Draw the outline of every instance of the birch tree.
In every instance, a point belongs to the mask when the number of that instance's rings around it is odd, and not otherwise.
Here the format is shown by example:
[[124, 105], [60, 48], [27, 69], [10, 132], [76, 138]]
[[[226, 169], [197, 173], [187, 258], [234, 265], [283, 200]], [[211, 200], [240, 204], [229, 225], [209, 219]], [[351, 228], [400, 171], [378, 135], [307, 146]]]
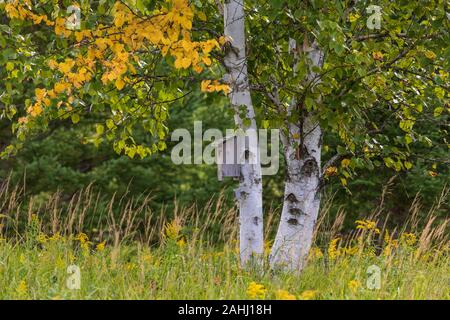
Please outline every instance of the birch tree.
[[[396, 171], [408, 171], [412, 166], [411, 160], [421, 147], [447, 143], [445, 122], [448, 117], [448, 64], [449, 60], [448, 41], [448, 18], [444, 1], [425, 1], [420, 3], [379, 1], [375, 7], [368, 1], [276, 1], [248, 1], [242, 4], [247, 25], [248, 71], [256, 114], [265, 127], [278, 128], [282, 131], [283, 152], [286, 161], [285, 186], [281, 219], [269, 260], [272, 268], [299, 271], [304, 268], [312, 242], [320, 205], [320, 194], [330, 179], [339, 179], [343, 187], [361, 170], [372, 170], [383, 165]], [[236, 1], [225, 1], [224, 5], [229, 8]], [[429, 127], [441, 126], [437, 133]]]
[[[448, 52], [446, 45], [448, 22], [442, 1], [429, 1], [419, 4], [382, 1], [374, 8], [367, 2], [285, 1], [271, 4], [271, 8], [262, 5], [251, 19], [260, 18], [257, 29], [267, 36], [264, 40], [284, 38], [284, 44], [291, 38], [304, 43], [294, 49], [294, 54], [264, 47], [268, 51], [258, 48], [256, 52], [267, 52], [266, 60], [275, 60], [282, 70], [271, 70], [269, 75], [257, 66], [263, 57], [256, 55], [254, 65], [257, 69], [254, 74], [260, 84], [258, 88], [268, 106], [273, 106], [278, 113], [271, 116], [275, 125], [280, 120], [284, 122], [284, 151], [287, 167], [282, 216], [270, 259], [273, 268], [300, 270], [304, 267], [312, 241], [320, 204], [320, 194], [327, 181], [334, 176], [338, 177], [345, 189], [347, 183], [359, 170], [372, 169], [383, 164], [397, 171], [409, 170], [412, 165], [408, 158], [414, 155], [413, 143], [445, 143], [445, 129], [432, 141], [427, 137], [426, 126], [414, 124], [423, 121], [429, 125], [445, 123], [444, 109], [448, 107], [448, 95], [442, 91], [448, 89]], [[321, 154], [327, 158], [326, 164], [321, 163]], [[286, 73], [285, 66], [293, 66]]]
[[[224, 1], [223, 9], [224, 25], [224, 33], [226, 41], [224, 45], [225, 50], [224, 63], [226, 70], [225, 80], [229, 85], [231, 90], [229, 94], [231, 106], [234, 110], [236, 127], [245, 132], [251, 130], [252, 134], [256, 133], [257, 128], [254, 110], [251, 97], [247, 67], [244, 1], [240, 0]], [[261, 166], [259, 162], [259, 150], [256, 146], [256, 161], [247, 161], [241, 165], [241, 172], [239, 180], [239, 187], [234, 191], [239, 205], [239, 212], [240, 234], [239, 238], [241, 263], [246, 266], [254, 257], [256, 263], [260, 263], [264, 248], [263, 229], [262, 184]]]

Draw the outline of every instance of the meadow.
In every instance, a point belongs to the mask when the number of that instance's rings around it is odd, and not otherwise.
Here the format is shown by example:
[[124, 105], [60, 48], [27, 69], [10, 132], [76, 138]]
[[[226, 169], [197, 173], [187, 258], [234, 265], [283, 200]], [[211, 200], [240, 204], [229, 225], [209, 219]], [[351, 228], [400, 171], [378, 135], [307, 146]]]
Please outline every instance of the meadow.
[[[112, 199], [95, 220], [90, 214], [99, 208], [95, 193], [88, 188], [74, 195], [64, 207], [57, 192], [44, 201], [32, 198], [27, 204], [21, 202], [22, 189], [4, 185], [0, 190], [0, 206], [3, 210], [0, 219], [0, 299], [294, 299], [298, 300], [321, 299], [450, 299], [448, 220], [437, 222], [436, 215], [449, 194], [445, 189], [432, 208], [421, 219], [419, 214], [422, 209], [418, 198], [411, 204], [410, 217], [401, 229], [389, 229], [388, 218], [382, 219], [383, 209], [381, 205], [365, 218], [353, 222], [353, 231], [341, 232], [346, 215], [344, 211], [332, 218], [327, 214], [333, 200], [326, 201], [323, 207], [306, 269], [300, 274], [274, 271], [265, 266], [243, 270], [239, 264], [237, 236], [237, 210], [224, 205], [223, 196], [219, 195], [203, 207], [175, 207], [174, 212], [153, 212], [146, 206], [151, 199], [130, 200]], [[269, 207], [265, 227], [268, 247], [278, 211]], [[79, 271], [79, 283], [74, 282], [75, 268]]]

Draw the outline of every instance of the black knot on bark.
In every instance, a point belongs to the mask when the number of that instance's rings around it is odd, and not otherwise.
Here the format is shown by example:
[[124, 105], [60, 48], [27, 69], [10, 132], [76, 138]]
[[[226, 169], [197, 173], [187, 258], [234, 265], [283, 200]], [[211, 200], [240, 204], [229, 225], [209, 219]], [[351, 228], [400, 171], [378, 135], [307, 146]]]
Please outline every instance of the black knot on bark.
[[307, 176], [309, 177], [313, 175], [314, 174], [318, 174], [318, 166], [317, 161], [313, 158], [309, 158], [311, 159], [306, 160], [303, 165], [301, 169], [301, 175]]
[[304, 214], [302, 210], [298, 208], [290, 208], [289, 210], [290, 214], [297, 216], [299, 216], [303, 214]]
[[294, 194], [292, 193], [291, 193], [286, 197], [286, 201], [287, 200], [292, 203], [294, 203], [298, 202], [298, 200]]

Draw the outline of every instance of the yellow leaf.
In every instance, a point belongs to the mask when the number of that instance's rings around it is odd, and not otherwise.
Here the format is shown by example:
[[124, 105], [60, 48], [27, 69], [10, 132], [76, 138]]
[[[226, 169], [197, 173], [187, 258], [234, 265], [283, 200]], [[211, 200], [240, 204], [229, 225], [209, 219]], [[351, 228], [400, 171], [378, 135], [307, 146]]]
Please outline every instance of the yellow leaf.
[[69, 85], [66, 83], [59, 82], [54, 85], [54, 92], [58, 94], [58, 93], [62, 93], [63, 92], [67, 89]]
[[58, 67], [59, 71], [65, 74], [69, 73], [71, 70], [74, 64], [74, 61], [71, 59], [66, 59], [65, 62], [59, 63]]
[[430, 170], [429, 172], [428, 170], [428, 174], [432, 177], [436, 177], [438, 174], [435, 172]]
[[332, 176], [337, 174], [337, 168], [333, 166], [326, 168], [325, 172], [325, 176]]
[[182, 67], [186, 69], [186, 68], [190, 68], [188, 67], [190, 66], [192, 61], [191, 60], [191, 59], [185, 57], [185, 58], [182, 59]]
[[210, 66], [212, 62], [210, 58], [208, 57], [203, 57], [202, 59], [205, 64], [205, 65]]
[[211, 80], [204, 80], [203, 82], [202, 80], [201, 87], [201, 91], [203, 92], [207, 92], [209, 86], [211, 82]]
[[404, 164], [405, 168], [408, 170], [412, 168], [413, 164], [411, 162], [405, 161]]
[[36, 88], [35, 90], [35, 94], [38, 101], [42, 101], [43, 99], [47, 94], [47, 93], [46, 89], [44, 89]]
[[39, 116], [43, 111], [41, 104], [38, 102], [28, 108], [28, 110], [27, 110], [30, 115], [34, 117]]
[[348, 159], [343, 159], [341, 162], [341, 166], [345, 168], [346, 167], [348, 167], [351, 161]]
[[117, 80], [116, 78], [115, 85], [118, 90], [122, 90], [125, 85], [125, 82], [120, 78], [118, 78]]
[[374, 51], [372, 54], [373, 59], [378, 60], [383, 60], [384, 54], [379, 51]]
[[349, 20], [350, 22], [354, 22], [358, 20], [360, 17], [361, 16], [357, 13], [353, 14], [353, 13], [349, 15]]
[[48, 61], [48, 65], [52, 70], [53, 68], [53, 70], [58, 68], [58, 64], [55, 60], [51, 59]]
[[180, 59], [176, 59], [174, 65], [176, 69], [181, 69], [183, 66], [183, 62], [182, 60], [184, 59], [178, 58]]
[[44, 103], [47, 107], [51, 105], [51, 100], [48, 98], [44, 98], [43, 101]]
[[206, 14], [204, 12], [200, 11], [198, 13], [197, 11], [198, 18], [202, 21], [206, 21], [207, 19]]
[[120, 13], [116, 15], [114, 21], [115, 26], [119, 28], [124, 24], [125, 20], [123, 14]]
[[425, 55], [428, 59], [433, 60], [436, 58], [436, 54], [432, 51], [428, 50], [424, 52]]

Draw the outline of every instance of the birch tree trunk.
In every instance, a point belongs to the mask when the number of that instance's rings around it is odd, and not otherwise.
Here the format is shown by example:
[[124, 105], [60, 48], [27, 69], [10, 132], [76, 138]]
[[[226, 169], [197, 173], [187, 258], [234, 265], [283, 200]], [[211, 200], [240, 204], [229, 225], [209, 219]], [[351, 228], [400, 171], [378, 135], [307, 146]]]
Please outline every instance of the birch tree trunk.
[[[245, 17], [243, 0], [224, 1], [223, 11], [224, 15], [224, 33], [227, 39], [224, 62], [227, 70], [226, 80], [231, 87], [230, 98], [231, 104], [235, 110], [235, 120], [237, 127], [245, 131], [252, 130], [256, 133], [257, 127], [255, 119], [255, 114], [251, 99], [247, 69], [245, 38]], [[251, 147], [257, 151], [255, 157], [256, 163], [246, 163], [241, 165], [241, 171], [239, 187], [234, 191], [239, 204], [240, 240], [240, 256], [242, 265], [247, 267], [252, 260], [259, 265], [262, 261], [262, 257], [264, 248], [263, 233], [262, 185], [261, 166], [259, 160], [259, 149], [256, 145]], [[246, 111], [246, 119], [240, 118], [240, 110], [244, 106]]]
[[[311, 246], [314, 229], [318, 215], [320, 204], [321, 154], [322, 133], [319, 124], [315, 119], [314, 115], [303, 111], [304, 115], [298, 124], [288, 124], [288, 136], [282, 137], [287, 170], [282, 213], [280, 223], [270, 257], [271, 268], [278, 269], [302, 271]], [[313, 48], [309, 48], [309, 57], [313, 66], [321, 66], [323, 62], [323, 54], [314, 43]], [[308, 77], [308, 81], [315, 81], [317, 75], [311, 71]], [[296, 101], [292, 101], [291, 106], [296, 106]]]

